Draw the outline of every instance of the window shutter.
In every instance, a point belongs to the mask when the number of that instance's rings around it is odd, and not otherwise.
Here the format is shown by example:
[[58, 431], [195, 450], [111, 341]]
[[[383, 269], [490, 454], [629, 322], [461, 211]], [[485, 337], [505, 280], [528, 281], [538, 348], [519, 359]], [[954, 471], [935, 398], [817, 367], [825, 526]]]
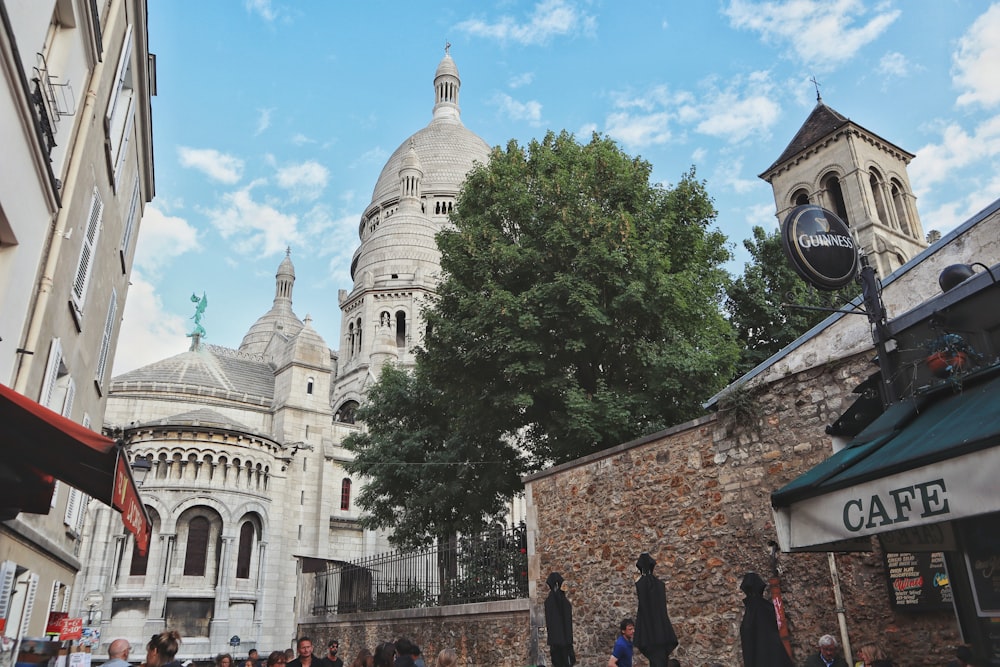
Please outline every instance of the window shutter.
[[27, 590], [27, 594], [22, 617], [23, 621], [23, 627], [26, 627], [29, 622], [33, 611], [33, 607], [37, 591], [39, 579], [37, 573], [31, 573], [29, 576], [29, 581]]
[[69, 603], [71, 595], [71, 591], [72, 587], [66, 584], [63, 599], [60, 611], [65, 612], [69, 612]]
[[93, 262], [93, 258], [96, 248], [101, 226], [104, 204], [96, 187], [93, 193], [88, 221], [76, 275], [73, 285], [73, 302], [78, 311], [82, 311]]
[[50, 350], [46, 367], [45, 374], [39, 398], [39, 403], [44, 406], [49, 407], [53, 392], [57, 381], [59, 368], [62, 360], [61, 343], [59, 338], [53, 338], [50, 344]]
[[132, 45], [132, 33], [133, 27], [130, 23], [127, 28], [116, 73], [115, 91], [110, 98], [106, 114], [106, 121], [109, 122], [113, 116], [120, 101], [121, 94], [123, 90], [131, 55]]
[[140, 180], [137, 175], [135, 180], [126, 220], [124, 231], [120, 246], [122, 269], [124, 274], [127, 270], [127, 260], [139, 210]]
[[70, 487], [69, 497], [67, 503], [64, 518], [65, 525], [75, 529], [78, 519], [78, 515], [83, 494], [77, 488]]
[[58, 602], [58, 597], [61, 585], [61, 584], [58, 580], [54, 580], [52, 586], [50, 597], [50, 602], [48, 608], [49, 611], [56, 611], [56, 607]]
[[61, 412], [62, 416], [70, 418], [76, 390], [75, 382], [72, 377], [68, 377], [67, 380], [66, 394], [64, 400]]
[[8, 616], [10, 599], [12, 595], [15, 575], [17, 566], [14, 561], [7, 560], [0, 563], [0, 619], [4, 619]]
[[106, 369], [117, 310], [117, 292], [113, 288], [105, 323], [98, 364], [96, 371], [96, 380], [102, 391]]
[[56, 507], [57, 499], [60, 487], [60, 480], [57, 479], [54, 481], [53, 492], [50, 502], [50, 509]]
[[120, 140], [118, 151], [115, 157], [114, 180], [114, 188], [116, 192], [118, 191], [123, 167], [126, 161], [127, 152], [134, 121], [134, 95], [129, 95], [127, 103], [125, 123]]

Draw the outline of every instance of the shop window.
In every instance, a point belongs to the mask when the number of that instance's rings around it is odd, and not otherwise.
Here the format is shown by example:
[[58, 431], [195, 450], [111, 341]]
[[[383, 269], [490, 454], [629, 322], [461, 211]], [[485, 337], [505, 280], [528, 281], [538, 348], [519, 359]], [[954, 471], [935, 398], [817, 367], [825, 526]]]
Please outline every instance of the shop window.
[[341, 510], [349, 510], [350, 506], [351, 486], [352, 484], [350, 479], [346, 478], [342, 479], [341, 500]]

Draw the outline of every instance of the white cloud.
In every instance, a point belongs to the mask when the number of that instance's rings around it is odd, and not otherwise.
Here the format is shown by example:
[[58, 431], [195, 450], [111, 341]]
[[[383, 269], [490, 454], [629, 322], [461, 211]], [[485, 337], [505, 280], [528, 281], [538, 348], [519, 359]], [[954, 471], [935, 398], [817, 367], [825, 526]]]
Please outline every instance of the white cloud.
[[270, 205], [253, 201], [252, 190], [256, 184], [252, 184], [243, 189], [224, 195], [223, 200], [225, 207], [206, 211], [211, 223], [225, 239], [232, 239], [237, 252], [247, 254], [274, 255], [282, 252], [290, 245], [297, 245], [301, 242], [297, 227], [298, 220], [296, 216], [282, 213]]
[[982, 123], [970, 135], [965, 129], [954, 123], [947, 126], [943, 129], [940, 143], [927, 145], [919, 149], [908, 170], [911, 183], [918, 198], [927, 194], [933, 185], [944, 181], [960, 169], [976, 163], [1000, 156], [1000, 115], [996, 115]]
[[277, 184], [282, 188], [291, 192], [295, 200], [315, 200], [320, 196], [328, 183], [329, 171], [326, 167], [314, 161], [307, 161], [302, 163], [279, 168], [277, 174]]
[[891, 77], [902, 78], [907, 76], [910, 72], [911, 64], [903, 54], [898, 52], [888, 52], [880, 60], [877, 70], [882, 76], [887, 78]]
[[221, 153], [213, 149], [197, 149], [181, 146], [178, 150], [180, 164], [185, 167], [193, 168], [203, 173], [212, 179], [227, 184], [234, 184], [241, 179], [244, 167], [244, 161], [233, 156]]
[[759, 186], [756, 178], [747, 179], [742, 177], [743, 161], [742, 157], [731, 157], [728, 159], [720, 160], [713, 176], [712, 180], [727, 188], [733, 192], [742, 195], [746, 194]]
[[542, 105], [536, 101], [521, 102], [505, 94], [499, 94], [494, 97], [493, 101], [509, 119], [517, 121], [526, 121], [533, 126], [539, 126], [542, 124], [541, 115]]
[[297, 146], [316, 143], [316, 141], [312, 139], [301, 133], [297, 133], [292, 136], [292, 143]]
[[153, 285], [138, 271], [133, 271], [130, 277], [130, 284], [113, 366], [113, 375], [118, 375], [148, 364], [183, 352], [189, 344], [186, 334], [189, 324], [184, 318], [164, 311], [162, 302]]
[[245, 7], [249, 13], [256, 14], [265, 20], [270, 22], [276, 19], [278, 14], [272, 5], [271, 0], [245, 0]]
[[665, 143], [675, 136], [671, 126], [690, 126], [694, 131], [733, 143], [738, 143], [752, 136], [767, 137], [780, 116], [780, 109], [776, 102], [775, 88], [768, 72], [755, 72], [745, 76], [736, 77], [720, 89], [716, 81], [710, 79], [702, 84], [702, 89], [696, 94], [686, 91], [670, 91], [665, 85], [658, 85], [640, 93], [618, 93], [613, 103], [615, 108], [623, 110], [608, 115], [606, 122], [607, 133], [632, 148]]
[[1000, 3], [994, 3], [984, 14], [980, 15], [960, 40], [958, 52], [953, 55], [953, 73], [955, 84], [964, 91], [956, 102], [961, 106], [978, 104], [988, 108], [1000, 104], [1000, 78], [997, 74], [997, 67], [1000, 62]]
[[534, 79], [534, 72], [526, 72], [521, 74], [511, 77], [508, 83], [508, 86], [513, 89], [519, 88], [532, 83]]
[[869, 12], [862, 0], [775, 0], [764, 2], [752, 2], [748, 0], [732, 0], [724, 12], [733, 27], [758, 32], [764, 41], [781, 46], [788, 44], [800, 59], [817, 71], [827, 71], [852, 58], [860, 49], [876, 40], [901, 14], [900, 10], [890, 9], [886, 3], [879, 3]]
[[183, 218], [164, 215], [156, 204], [146, 205], [140, 227], [134, 263], [135, 267], [155, 278], [159, 272], [176, 258], [188, 252], [200, 249], [197, 230]]
[[634, 115], [627, 112], [616, 112], [609, 115], [606, 120], [606, 133], [629, 148], [636, 148], [665, 143], [670, 140], [669, 115], [665, 112], [640, 115]]
[[510, 16], [503, 16], [493, 23], [477, 19], [469, 19], [458, 24], [458, 29], [465, 31], [474, 36], [490, 38], [504, 43], [510, 41], [525, 45], [546, 43], [554, 36], [582, 34], [593, 35], [596, 28], [596, 19], [592, 16], [582, 13], [575, 4], [566, 0], [541, 0], [535, 7], [530, 17], [522, 23]]
[[258, 136], [270, 127], [273, 109], [268, 108], [258, 109], [258, 119], [254, 135]]

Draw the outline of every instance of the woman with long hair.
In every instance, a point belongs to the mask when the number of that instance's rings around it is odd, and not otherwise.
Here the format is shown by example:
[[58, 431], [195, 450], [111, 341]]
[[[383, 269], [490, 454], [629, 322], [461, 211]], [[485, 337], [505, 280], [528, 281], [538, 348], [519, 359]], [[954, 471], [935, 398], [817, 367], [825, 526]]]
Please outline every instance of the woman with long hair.
[[276, 650], [269, 653], [266, 663], [267, 667], [276, 667], [287, 663], [287, 659], [285, 651]]
[[393, 642], [381, 642], [376, 648], [374, 655], [374, 667], [393, 667], [396, 654], [396, 648]]
[[219, 653], [216, 657], [214, 662], [216, 667], [232, 667], [233, 661], [231, 654], [227, 653]]
[[351, 667], [373, 667], [374, 663], [374, 655], [366, 648], [362, 648], [352, 663], [351, 662]]
[[175, 658], [181, 642], [181, 635], [175, 630], [166, 630], [153, 636], [146, 646], [147, 652], [145, 667], [173, 667], [181, 665]]

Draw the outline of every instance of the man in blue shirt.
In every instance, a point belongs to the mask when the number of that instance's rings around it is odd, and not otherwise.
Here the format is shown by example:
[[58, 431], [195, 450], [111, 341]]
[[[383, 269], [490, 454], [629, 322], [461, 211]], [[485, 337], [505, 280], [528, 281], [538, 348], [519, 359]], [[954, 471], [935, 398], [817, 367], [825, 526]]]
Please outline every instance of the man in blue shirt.
[[614, 646], [611, 657], [609, 658], [608, 667], [632, 667], [633, 659], [633, 646], [632, 641], [635, 630], [634, 620], [627, 618], [620, 623], [620, 630], [621, 634], [617, 639]]

